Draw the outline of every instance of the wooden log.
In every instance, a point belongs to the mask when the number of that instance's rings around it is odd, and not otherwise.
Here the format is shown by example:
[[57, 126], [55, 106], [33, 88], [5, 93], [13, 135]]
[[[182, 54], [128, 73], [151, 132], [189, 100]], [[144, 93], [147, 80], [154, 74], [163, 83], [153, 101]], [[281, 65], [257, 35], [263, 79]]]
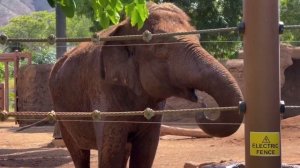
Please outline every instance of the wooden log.
[[173, 127], [165, 125], [162, 125], [161, 128], [160, 136], [169, 135], [186, 136], [198, 138], [209, 138], [212, 137], [208, 135], [199, 129], [188, 129], [177, 127]]

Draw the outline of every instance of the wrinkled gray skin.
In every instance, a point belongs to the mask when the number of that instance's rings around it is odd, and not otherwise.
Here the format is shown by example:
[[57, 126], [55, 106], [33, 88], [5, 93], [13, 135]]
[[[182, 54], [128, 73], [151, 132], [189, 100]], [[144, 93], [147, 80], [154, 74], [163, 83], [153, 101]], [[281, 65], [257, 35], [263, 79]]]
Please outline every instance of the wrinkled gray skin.
[[[214, 97], [220, 106], [228, 106], [237, 105], [242, 98], [241, 92], [235, 80], [225, 68], [207, 52], [202, 48], [197, 35], [180, 36], [162, 39], [153, 39], [149, 45], [129, 45], [133, 44], [146, 44], [142, 41], [124, 41], [106, 42], [99, 45], [91, 43], [83, 43], [66, 54], [55, 64], [50, 77], [50, 88], [56, 112], [63, 111], [70, 112], [75, 111], [92, 111], [96, 109], [103, 111], [128, 111], [143, 110], [148, 107], [155, 109], [163, 109], [166, 98], [176, 96], [195, 102], [198, 97], [194, 94], [195, 89], [204, 91]], [[86, 122], [82, 121], [72, 122], [59, 122], [63, 139], [72, 157], [75, 167], [90, 167], [90, 149], [98, 149], [99, 168], [114, 168], [125, 167], [130, 155], [130, 168], [150, 168], [154, 159], [159, 139], [161, 115], [157, 115], [148, 121], [153, 124], [139, 123], [137, 122], [149, 122], [142, 116], [105, 117], [101, 120], [107, 122]], [[128, 20], [99, 33], [101, 37], [135, 34], [142, 34], [146, 29], [154, 33], [191, 31], [195, 29], [189, 23], [189, 18], [182, 10], [171, 4], [149, 5], [150, 15], [143, 28], [139, 31], [131, 26]], [[223, 125], [219, 126], [201, 125], [206, 132], [214, 136], [227, 136], [235, 132], [238, 128], [243, 118], [236, 112], [222, 114], [216, 122], [237, 122], [239, 125]], [[169, 43], [167, 44], [156, 44], [158, 43]]]

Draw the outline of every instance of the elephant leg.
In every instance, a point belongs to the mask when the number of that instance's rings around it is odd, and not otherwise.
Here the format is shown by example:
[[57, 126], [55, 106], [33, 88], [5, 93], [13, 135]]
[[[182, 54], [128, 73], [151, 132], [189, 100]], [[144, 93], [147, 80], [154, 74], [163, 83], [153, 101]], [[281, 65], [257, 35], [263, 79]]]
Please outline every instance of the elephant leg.
[[56, 122], [54, 127], [53, 138], [57, 139], [61, 139], [62, 137], [58, 122]]
[[65, 144], [68, 149], [69, 152], [71, 156], [75, 167], [78, 168], [89, 168], [90, 166], [90, 150], [86, 150], [80, 149], [67, 130], [63, 125], [64, 124], [59, 123], [60, 127], [61, 134]]
[[146, 126], [145, 125], [146, 130], [145, 128], [142, 133], [137, 136], [134, 140], [132, 144], [132, 147], [130, 161], [130, 168], [151, 168], [154, 160], [155, 155], [159, 140], [160, 129], [160, 125], [156, 125]]
[[99, 166], [97, 167], [106, 168], [126, 168], [126, 164], [128, 159], [126, 150], [128, 150], [127, 139], [128, 133], [126, 129], [126, 126], [121, 126], [116, 124], [106, 123], [104, 125], [103, 136], [102, 140], [101, 145], [98, 145], [98, 162]]

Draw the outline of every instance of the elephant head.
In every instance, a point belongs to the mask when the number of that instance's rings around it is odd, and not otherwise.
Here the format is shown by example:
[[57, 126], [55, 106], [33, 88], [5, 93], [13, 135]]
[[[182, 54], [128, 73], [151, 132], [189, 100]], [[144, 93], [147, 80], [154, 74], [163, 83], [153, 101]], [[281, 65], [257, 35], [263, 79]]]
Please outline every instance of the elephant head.
[[[100, 70], [102, 79], [107, 82], [128, 87], [137, 97], [146, 96], [154, 100], [161, 101], [166, 99], [171, 96], [177, 96], [195, 102], [198, 100], [194, 90], [204, 91], [213, 97], [220, 106], [237, 106], [239, 101], [243, 98], [242, 94], [235, 80], [229, 72], [211, 55], [201, 46], [198, 35], [188, 35], [163, 38], [155, 38], [149, 43], [142, 41], [116, 41], [104, 42], [101, 47]], [[148, 5], [150, 15], [141, 31], [131, 27], [129, 18], [119, 24], [99, 33], [100, 36], [111, 36], [134, 35], [142, 34], [146, 30], [155, 33], [184, 32], [196, 30], [189, 23], [190, 19], [182, 10], [171, 4], [166, 3], [160, 5], [152, 4]], [[207, 133], [213, 136], [222, 137], [230, 135], [238, 129], [243, 118], [236, 110], [231, 112], [221, 113], [217, 119], [212, 121], [204, 117], [196, 118], [200, 122], [199, 126]], [[236, 123], [231, 126], [225, 123]], [[219, 123], [215, 125], [210, 123]]]

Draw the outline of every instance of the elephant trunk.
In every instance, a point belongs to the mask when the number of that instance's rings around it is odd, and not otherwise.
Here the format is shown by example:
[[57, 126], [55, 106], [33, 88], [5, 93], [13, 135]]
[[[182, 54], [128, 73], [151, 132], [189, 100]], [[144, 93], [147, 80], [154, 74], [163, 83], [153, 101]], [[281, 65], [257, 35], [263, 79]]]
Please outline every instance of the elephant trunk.
[[[197, 47], [192, 50], [192, 54], [185, 58], [185, 64], [181, 65], [187, 69], [182, 72], [189, 72], [186, 78], [186, 85], [191, 88], [206, 92], [208, 94], [214, 98], [220, 107], [234, 106], [238, 106], [239, 103], [243, 98], [241, 91], [235, 79], [226, 68], [215, 59], [206, 51], [201, 47]], [[218, 117], [212, 120], [203, 113], [196, 113], [196, 120], [200, 128], [205, 132], [212, 136], [219, 137], [223, 137], [228, 136], [234, 133], [239, 127], [243, 119], [243, 115], [237, 111], [232, 111], [220, 112]]]

